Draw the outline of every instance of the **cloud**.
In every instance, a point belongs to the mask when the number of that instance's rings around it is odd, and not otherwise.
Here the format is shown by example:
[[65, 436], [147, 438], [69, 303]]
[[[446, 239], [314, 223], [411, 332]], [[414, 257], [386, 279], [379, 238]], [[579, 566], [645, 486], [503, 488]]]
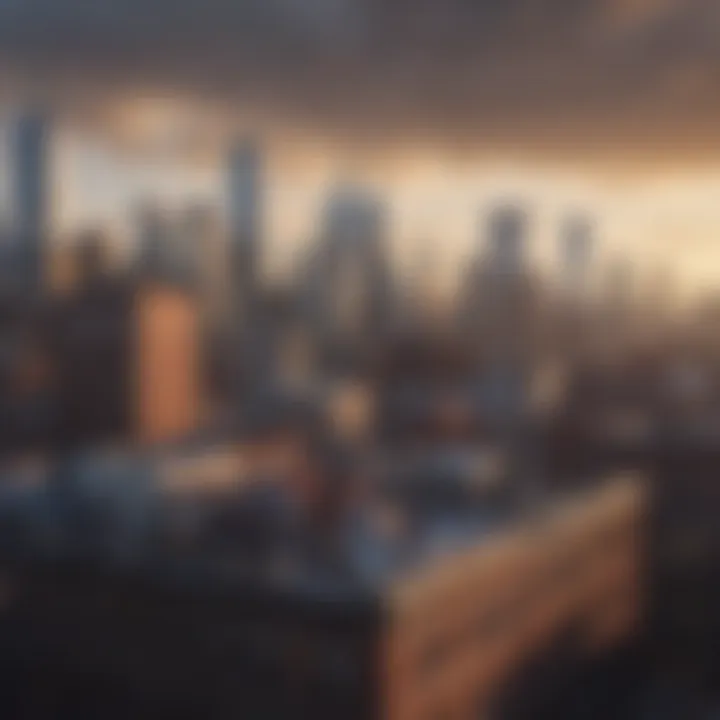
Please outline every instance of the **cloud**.
[[690, 153], [695, 146], [715, 147], [720, 108], [712, 91], [720, 73], [720, 51], [717, 47], [718, 11], [713, 0], [397, 0], [94, 0], [0, 0], [0, 52], [14, 75], [26, 83], [49, 77], [62, 94], [83, 86], [97, 93], [122, 87], [153, 87], [223, 99], [292, 123], [302, 123], [330, 132], [389, 137], [451, 138], [457, 143], [500, 145], [521, 140], [525, 146], [592, 145], [601, 150], [602, 144]]

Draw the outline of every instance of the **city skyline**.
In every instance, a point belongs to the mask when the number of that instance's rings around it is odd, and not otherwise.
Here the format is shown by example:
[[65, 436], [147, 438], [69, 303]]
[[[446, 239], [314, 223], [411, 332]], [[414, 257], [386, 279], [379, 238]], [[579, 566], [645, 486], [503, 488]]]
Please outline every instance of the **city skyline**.
[[226, 720], [231, 717], [311, 720], [490, 720], [707, 720], [720, 717], [720, 493], [720, 202], [719, 2], [708, 0], [0, 0], [0, 698], [3, 717], [63, 720]]
[[[316, 238], [323, 204], [331, 189], [346, 179], [361, 178], [383, 195], [391, 208], [389, 239], [394, 260], [402, 270], [412, 265], [412, 256], [421, 243], [436, 242], [439, 247], [441, 285], [452, 286], [459, 267], [478, 250], [476, 216], [509, 199], [525, 205], [530, 215], [530, 254], [540, 271], [554, 275], [558, 270], [557, 234], [567, 215], [579, 213], [594, 219], [597, 238], [596, 268], [623, 256], [653, 272], [658, 265], [672, 265], [682, 291], [689, 296], [712, 291], [720, 278], [713, 261], [718, 257], [716, 238], [720, 236], [720, 214], [713, 202], [720, 189], [720, 172], [631, 177], [611, 176], [562, 167], [493, 159], [451, 163], [439, 154], [421, 153], [397, 163], [391, 170], [373, 160], [352, 162], [352, 152], [310, 142], [289, 142], [241, 132], [236, 137], [255, 137], [268, 165], [264, 203], [266, 251], [271, 272], [287, 273], [306, 244]], [[124, 250], [132, 250], [132, 207], [149, 200], [181, 212], [188, 205], [203, 203], [224, 214], [226, 206], [225, 162], [233, 137], [228, 130], [213, 153], [194, 161], [182, 147], [155, 147], [155, 152], [131, 152], [101, 130], [85, 136], [70, 123], [57, 123], [52, 182], [54, 204], [53, 241], [67, 241], [89, 227], [104, 230]], [[0, 146], [0, 192], [6, 202], [0, 204], [0, 218], [8, 224], [11, 113], [6, 114]], [[162, 135], [164, 114], [155, 118], [155, 135]], [[152, 150], [152, 133], [137, 133]]]

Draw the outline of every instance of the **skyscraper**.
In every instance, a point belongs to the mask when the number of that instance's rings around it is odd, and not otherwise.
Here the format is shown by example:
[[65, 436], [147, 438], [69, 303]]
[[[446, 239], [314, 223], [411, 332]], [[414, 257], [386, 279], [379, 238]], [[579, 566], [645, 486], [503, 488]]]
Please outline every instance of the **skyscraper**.
[[561, 230], [561, 262], [562, 284], [571, 301], [576, 302], [582, 300], [586, 289], [594, 247], [593, 226], [590, 220], [581, 215], [572, 215], [565, 220]]
[[613, 259], [605, 268], [604, 291], [606, 305], [620, 313], [625, 313], [629, 308], [632, 302], [634, 290], [634, 268], [629, 257], [620, 256]]
[[485, 362], [485, 372], [479, 383], [478, 395], [484, 412], [489, 412], [507, 429], [509, 439], [526, 406], [529, 375], [534, 350], [538, 316], [532, 276], [527, 260], [527, 214], [523, 208], [515, 205], [502, 205], [493, 209], [487, 221], [485, 255], [473, 279], [475, 286], [470, 296], [469, 315], [476, 328], [475, 336]]
[[555, 347], [561, 349], [568, 362], [583, 362], [594, 353], [598, 340], [595, 319], [596, 308], [593, 302], [593, 291], [591, 287], [593, 257], [595, 240], [593, 223], [587, 216], [576, 212], [565, 217], [560, 225], [558, 241], [558, 284], [553, 313], [554, 341]]
[[140, 272], [144, 275], [156, 278], [167, 278], [171, 268], [171, 231], [167, 219], [160, 206], [155, 203], [146, 201], [137, 210], [136, 217]]
[[316, 269], [316, 279], [311, 290], [316, 298], [315, 306], [321, 315], [324, 328], [332, 333], [351, 334], [377, 329], [389, 310], [389, 276], [386, 253], [387, 211], [382, 199], [366, 188], [341, 187], [331, 195], [325, 207], [320, 242], [316, 259], [321, 267]]
[[229, 267], [228, 305], [229, 341], [232, 347], [233, 366], [232, 373], [236, 402], [240, 402], [247, 389], [258, 389], [267, 373], [263, 364], [264, 354], [261, 349], [265, 344], [259, 274], [262, 257], [263, 181], [263, 160], [260, 148], [253, 140], [244, 140], [234, 146], [230, 153], [226, 171], [227, 194], [226, 199], [228, 231], [227, 259]]
[[212, 209], [200, 203], [194, 202], [182, 208], [174, 224], [174, 233], [175, 237], [173, 259], [173, 266], [178, 277], [191, 286], [197, 288], [202, 283], [203, 255], [210, 249], [206, 247], [212, 218]]
[[50, 130], [47, 118], [39, 113], [27, 113], [18, 119], [14, 128], [13, 147], [13, 202], [14, 232], [16, 247], [27, 289], [35, 291], [42, 288], [45, 245], [47, 238], [49, 215], [49, 165], [48, 161]]
[[464, 312], [481, 339], [488, 340], [492, 337], [517, 335], [520, 329], [517, 323], [526, 310], [529, 273], [526, 257], [526, 235], [527, 217], [523, 209], [513, 205], [502, 205], [492, 210], [489, 217], [480, 215], [478, 237], [484, 240], [483, 250], [478, 255], [467, 280], [469, 287], [465, 288]]
[[519, 207], [511, 205], [503, 205], [493, 210], [489, 219], [487, 247], [487, 255], [490, 271], [496, 275], [518, 275], [525, 269], [526, 237], [526, 230], [527, 222], [526, 213]]
[[248, 315], [256, 295], [261, 258], [261, 243], [263, 219], [263, 172], [261, 151], [253, 140], [246, 140], [236, 145], [231, 151], [227, 171], [227, 206], [230, 260], [232, 269], [235, 300], [238, 304], [237, 311], [241, 314]]
[[223, 239], [217, 209], [210, 205], [196, 202], [184, 208], [179, 219], [178, 236], [178, 269], [182, 276], [186, 278], [199, 294], [203, 319], [207, 329], [220, 330], [228, 312], [228, 278], [227, 249]]

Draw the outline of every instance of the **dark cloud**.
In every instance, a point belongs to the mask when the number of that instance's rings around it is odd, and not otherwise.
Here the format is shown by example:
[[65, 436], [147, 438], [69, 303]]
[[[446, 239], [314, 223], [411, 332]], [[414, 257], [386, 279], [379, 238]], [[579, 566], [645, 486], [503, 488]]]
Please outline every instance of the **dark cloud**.
[[135, 85], [174, 89], [231, 100], [284, 119], [342, 133], [452, 138], [459, 143], [502, 144], [522, 140], [525, 145], [593, 145], [602, 152], [603, 143], [680, 152], [720, 150], [717, 126], [720, 110], [714, 89], [720, 76], [719, 11], [714, 0], [124, 0], [0, 0], [0, 52], [12, 74], [38, 83], [48, 79], [58, 89], [84, 85], [98, 90]]

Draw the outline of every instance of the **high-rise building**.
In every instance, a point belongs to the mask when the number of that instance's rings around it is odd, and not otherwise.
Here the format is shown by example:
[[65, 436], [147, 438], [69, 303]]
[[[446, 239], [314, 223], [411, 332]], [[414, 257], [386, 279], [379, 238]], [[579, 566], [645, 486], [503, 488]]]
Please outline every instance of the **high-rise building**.
[[598, 334], [599, 352], [612, 355], [623, 354], [629, 346], [640, 339], [637, 326], [636, 285], [635, 269], [630, 258], [622, 256], [615, 257], [604, 267], [601, 283], [600, 316], [602, 329]]
[[619, 306], [624, 307], [628, 305], [632, 299], [634, 279], [633, 267], [629, 258], [623, 257], [618, 257], [606, 266], [604, 284], [605, 296], [608, 304], [612, 306]]
[[478, 239], [477, 250], [462, 281], [461, 296], [459, 303], [460, 321], [465, 330], [483, 339], [493, 326], [508, 327], [508, 315], [516, 301], [527, 274], [526, 257], [526, 215], [521, 208], [510, 205], [503, 205], [492, 210], [489, 219], [484, 213], [479, 216], [477, 235]]
[[586, 218], [580, 215], [575, 215], [566, 219], [561, 231], [561, 245], [562, 281], [564, 288], [572, 300], [580, 300], [587, 287], [588, 277], [591, 265], [594, 248], [593, 224]]
[[144, 202], [137, 210], [136, 223], [139, 269], [142, 275], [155, 278], [166, 277], [170, 274], [173, 249], [171, 245], [171, 238], [172, 234], [167, 218], [159, 205], [153, 202]]
[[522, 208], [511, 205], [497, 207], [492, 211], [487, 221], [483, 218], [481, 232], [487, 232], [484, 251], [470, 280], [473, 284], [471, 315], [485, 340], [501, 354], [504, 362], [508, 359], [508, 351], [515, 355], [520, 346], [524, 347], [531, 321], [530, 310], [532, 305], [530, 272], [527, 261], [527, 216]]
[[527, 257], [527, 214], [522, 207], [515, 205], [501, 205], [490, 212], [489, 219], [482, 215], [480, 236], [485, 237], [484, 252], [478, 256], [467, 278], [461, 317], [462, 324], [476, 346], [484, 369], [478, 378], [477, 397], [480, 412], [491, 416], [510, 433], [519, 423], [529, 400], [529, 377], [537, 342], [538, 313], [534, 283]]
[[261, 230], [262, 174], [262, 159], [259, 147], [251, 139], [237, 144], [231, 152], [228, 171], [228, 209], [231, 235], [235, 243], [256, 243]]
[[18, 119], [14, 128], [13, 149], [14, 164], [13, 171], [13, 211], [16, 248], [23, 270], [24, 280], [28, 289], [39, 290], [42, 285], [45, 246], [47, 239], [49, 216], [49, 154], [50, 128], [48, 119], [42, 113], [27, 113]]
[[364, 188], [342, 187], [332, 194], [325, 207], [320, 241], [315, 256], [314, 276], [310, 283], [315, 319], [324, 331], [332, 335], [353, 336], [379, 330], [388, 315], [390, 299], [390, 280], [386, 252], [387, 236], [387, 209], [382, 199], [373, 192]]
[[223, 240], [218, 213], [213, 206], [201, 203], [193, 203], [182, 211], [179, 219], [177, 231], [177, 260], [178, 272], [198, 293], [206, 326], [212, 329], [219, 329], [227, 317], [229, 269], [227, 263], [227, 247]]
[[263, 165], [261, 152], [257, 144], [251, 140], [246, 140], [235, 146], [230, 155], [227, 173], [227, 206], [230, 260], [238, 312], [244, 314], [251, 312], [250, 306], [257, 290], [258, 276], [261, 261], [263, 222]]
[[593, 354], [597, 341], [597, 329], [593, 320], [594, 309], [591, 300], [592, 265], [595, 241], [593, 223], [584, 215], [576, 213], [566, 217], [560, 228], [559, 243], [559, 272], [556, 305], [554, 309], [554, 338], [555, 348], [562, 350], [568, 358], [572, 355], [578, 362], [582, 358]]
[[438, 259], [435, 242], [431, 239], [426, 238], [415, 244], [409, 265], [405, 270], [403, 279], [399, 289], [397, 320], [404, 331], [416, 331], [425, 326], [430, 325], [437, 316], [438, 276]]
[[213, 222], [212, 208], [200, 203], [191, 203], [181, 209], [174, 223], [174, 240], [173, 265], [177, 274], [191, 286], [197, 287], [202, 283], [203, 265], [203, 256], [205, 252], [210, 227]]
[[239, 143], [231, 150], [227, 168], [227, 195], [226, 199], [228, 231], [227, 261], [229, 269], [228, 306], [228, 339], [231, 345], [233, 394], [237, 401], [248, 387], [257, 387], [259, 378], [264, 375], [263, 354], [257, 348], [263, 341], [257, 336], [263, 333], [263, 321], [261, 317], [260, 286], [259, 273], [262, 259], [263, 177], [263, 158], [259, 146], [249, 138]]
[[489, 218], [486, 252], [490, 271], [496, 275], [517, 275], [526, 269], [526, 239], [527, 217], [525, 212], [519, 207], [511, 205], [495, 208]]
[[146, 443], [160, 442], [181, 438], [195, 430], [199, 421], [201, 394], [199, 351], [196, 308], [192, 298], [176, 287], [149, 282], [127, 284], [89, 277], [60, 309], [51, 329], [50, 345], [56, 383], [58, 425], [56, 442], [61, 449], [75, 449], [98, 443], [136, 441]]

